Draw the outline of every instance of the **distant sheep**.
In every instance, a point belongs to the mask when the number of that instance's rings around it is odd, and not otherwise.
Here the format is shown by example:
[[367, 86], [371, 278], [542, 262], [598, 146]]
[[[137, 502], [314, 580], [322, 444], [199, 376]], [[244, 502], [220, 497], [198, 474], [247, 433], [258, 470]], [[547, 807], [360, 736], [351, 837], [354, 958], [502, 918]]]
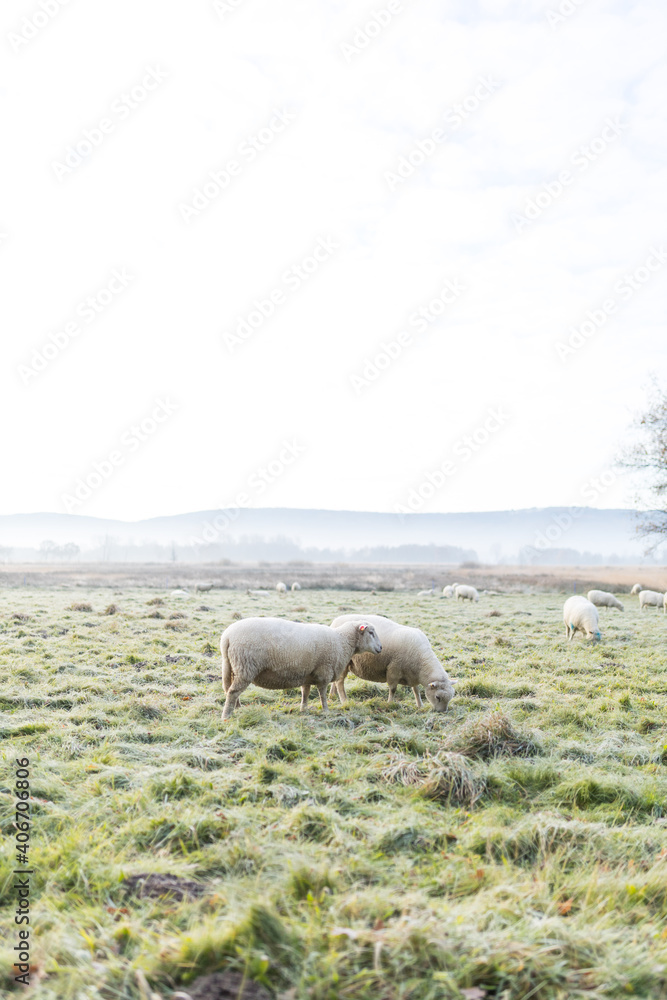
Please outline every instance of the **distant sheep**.
[[301, 585], [297, 582], [296, 581], [292, 583], [291, 587], [291, 591], [293, 592], [301, 590]]
[[287, 591], [287, 587], [285, 583], [283, 582], [278, 582], [276, 585], [276, 591], [280, 594], [285, 594]]
[[433, 596], [435, 593], [435, 588], [431, 588], [430, 590], [423, 590], [419, 592], [418, 591], [417, 597]]
[[365, 680], [380, 683], [387, 683], [389, 687], [389, 702], [393, 701], [398, 684], [412, 687], [417, 707], [422, 708], [419, 685], [423, 685], [427, 697], [435, 711], [446, 711], [449, 703], [454, 694], [454, 685], [435, 654], [426, 635], [419, 629], [402, 625], [382, 616], [348, 614], [335, 618], [331, 625], [335, 628], [343, 624], [365, 622], [373, 626], [383, 647], [379, 655], [361, 652], [354, 655], [339, 680], [334, 684], [342, 703], [346, 701], [344, 682], [348, 671]]
[[635, 595], [640, 593], [642, 589], [643, 589], [641, 584], [637, 583], [631, 588], [630, 594]]
[[582, 596], [573, 596], [566, 600], [563, 610], [563, 618], [566, 628], [566, 632], [569, 642], [573, 639], [575, 632], [580, 631], [595, 641], [599, 641], [601, 637], [599, 626], [599, 616], [596, 606], [590, 601]]
[[269, 596], [270, 592], [268, 590], [254, 589], [247, 589], [246, 593], [251, 596]]
[[457, 585], [455, 589], [455, 595], [457, 600], [470, 600], [471, 602], [475, 602], [479, 601], [479, 594], [475, 587], [464, 585]]
[[445, 598], [451, 599], [454, 595], [454, 589], [452, 585], [447, 585], [443, 587], [442, 594]]
[[657, 607], [664, 606], [664, 595], [659, 592], [648, 590], [642, 590], [639, 594], [639, 606], [641, 612], [646, 607], [656, 606]]
[[599, 590], [590, 590], [587, 595], [588, 600], [597, 607], [605, 607], [614, 608], [624, 612], [624, 605], [611, 593]]
[[184, 589], [177, 589], [172, 591], [170, 597], [180, 598], [189, 597], [190, 595], [188, 590]]
[[195, 586], [195, 592], [210, 592], [213, 588], [213, 583], [209, 583], [205, 584], [201, 583], [197, 583]]
[[338, 627], [287, 621], [282, 619], [252, 617], [232, 623], [221, 635], [222, 676], [226, 699], [222, 716], [223, 721], [230, 718], [242, 692], [252, 683], [266, 689], [288, 689], [302, 687], [301, 711], [306, 709], [311, 685], [318, 686], [323, 712], [327, 710], [327, 686], [339, 679], [355, 653], [379, 654], [382, 648], [374, 626], [364, 621], [344, 623]]

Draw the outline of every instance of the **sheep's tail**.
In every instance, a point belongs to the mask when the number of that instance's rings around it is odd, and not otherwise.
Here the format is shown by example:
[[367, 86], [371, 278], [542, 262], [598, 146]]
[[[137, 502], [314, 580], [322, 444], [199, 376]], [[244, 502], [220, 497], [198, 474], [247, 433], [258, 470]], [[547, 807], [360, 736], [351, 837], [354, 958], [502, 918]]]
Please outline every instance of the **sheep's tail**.
[[221, 643], [222, 667], [222, 679], [224, 692], [225, 690], [226, 693], [232, 684], [233, 676], [232, 668], [228, 653], [229, 645], [229, 639], [227, 636], [223, 636]]

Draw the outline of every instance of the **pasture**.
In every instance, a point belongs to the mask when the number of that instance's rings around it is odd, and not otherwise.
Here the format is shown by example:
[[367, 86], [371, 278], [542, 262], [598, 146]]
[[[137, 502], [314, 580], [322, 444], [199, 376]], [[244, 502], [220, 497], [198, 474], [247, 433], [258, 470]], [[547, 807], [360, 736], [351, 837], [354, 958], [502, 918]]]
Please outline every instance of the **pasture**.
[[[219, 588], [181, 601], [156, 588], [35, 587], [3, 589], [0, 628], [1, 785], [0, 990], [12, 992], [15, 936], [14, 758], [31, 759], [32, 997], [41, 1000], [166, 1000], [205, 973], [231, 969], [284, 1000], [563, 1000], [667, 996], [667, 617], [655, 609], [639, 614], [637, 598], [622, 593], [625, 613], [600, 608], [602, 643], [566, 642], [561, 594], [483, 596], [475, 605], [406, 593], [312, 590], [260, 598]], [[306, 716], [298, 712], [299, 693], [248, 689], [231, 721], [223, 725], [218, 637], [235, 616], [266, 614], [327, 623], [345, 610], [379, 613], [424, 629], [449, 674], [460, 681], [448, 714], [417, 709], [407, 688], [389, 705], [386, 688], [348, 678], [349, 703], [323, 715], [314, 689]]]

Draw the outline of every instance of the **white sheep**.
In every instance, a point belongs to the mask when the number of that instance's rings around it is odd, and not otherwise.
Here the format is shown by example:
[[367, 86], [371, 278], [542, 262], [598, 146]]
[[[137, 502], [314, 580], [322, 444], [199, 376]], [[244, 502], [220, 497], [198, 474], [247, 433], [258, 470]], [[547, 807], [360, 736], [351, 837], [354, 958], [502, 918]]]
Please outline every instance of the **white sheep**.
[[639, 606], [641, 612], [646, 607], [656, 606], [657, 607], [664, 606], [664, 595], [659, 592], [648, 590], [642, 590], [639, 594]]
[[190, 596], [189, 591], [185, 589], [177, 589], [172, 591], [170, 596], [176, 598], [184, 598]]
[[353, 656], [339, 680], [334, 683], [341, 702], [346, 702], [344, 682], [349, 671], [362, 679], [378, 683], [387, 683], [389, 687], [388, 702], [392, 701], [399, 684], [411, 687], [418, 707], [422, 707], [419, 685], [423, 685], [427, 697], [435, 711], [446, 711], [449, 703], [454, 694], [454, 682], [450, 678], [435, 654], [426, 635], [419, 629], [402, 625], [382, 616], [350, 614], [337, 617], [331, 624], [334, 628], [344, 624], [365, 622], [374, 626], [382, 648], [379, 655], [360, 652]]
[[449, 599], [454, 596], [454, 589], [452, 585], [447, 585], [443, 587], [442, 594], [444, 597]]
[[594, 604], [582, 596], [572, 596], [566, 600], [563, 610], [563, 619], [565, 624], [568, 641], [572, 640], [576, 631], [580, 631], [595, 641], [599, 641], [601, 637], [599, 626], [599, 617], [597, 609]]
[[195, 592], [210, 592], [213, 588], [213, 583], [209, 583], [205, 584], [201, 583], [197, 583], [194, 588]]
[[280, 594], [285, 594], [287, 591], [287, 587], [285, 583], [281, 581], [276, 584], [276, 591]]
[[641, 584], [637, 583], [631, 588], [630, 594], [633, 595], [639, 594], [643, 588]]
[[301, 585], [297, 582], [296, 581], [292, 583], [291, 587], [291, 591], [293, 592], [301, 590]]
[[306, 710], [311, 684], [318, 687], [323, 711], [327, 711], [327, 686], [338, 680], [354, 655], [360, 652], [379, 654], [382, 648], [374, 626], [363, 621], [346, 623], [336, 628], [324, 625], [294, 622], [281, 619], [253, 617], [234, 622], [221, 635], [222, 676], [226, 699], [222, 716], [223, 721], [230, 718], [242, 692], [252, 683], [267, 689], [288, 689], [302, 687], [301, 711]]
[[455, 595], [457, 600], [470, 600], [471, 602], [475, 602], [479, 601], [479, 594], [475, 587], [466, 585], [457, 585], [455, 589]]
[[256, 589], [247, 589], [246, 593], [251, 596], [269, 596], [270, 592], [268, 590]]
[[435, 593], [435, 588], [430, 588], [432, 589], [419, 591], [416, 597], [420, 597], [433, 596]]
[[611, 593], [599, 590], [590, 590], [587, 595], [588, 600], [596, 606], [614, 608], [624, 612], [624, 605]]

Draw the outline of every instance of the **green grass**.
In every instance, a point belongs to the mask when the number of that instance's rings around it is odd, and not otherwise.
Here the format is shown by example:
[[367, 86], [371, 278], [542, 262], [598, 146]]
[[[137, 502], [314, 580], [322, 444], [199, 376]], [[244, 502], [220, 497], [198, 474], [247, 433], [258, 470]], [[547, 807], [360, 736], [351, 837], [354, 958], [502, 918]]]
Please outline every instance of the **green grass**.
[[[473, 986], [496, 1000], [561, 1000], [667, 996], [667, 618], [639, 611], [635, 599], [625, 595], [626, 613], [601, 610], [602, 643], [566, 642], [559, 595], [483, 597], [475, 607], [405, 594], [316, 591], [257, 599], [221, 590], [183, 601], [164, 596], [156, 619], [153, 590], [30, 589], [5, 590], [0, 625], [0, 810], [0, 991], [11, 991], [14, 940], [12, 765], [15, 757], [31, 758], [34, 996], [38, 1000], [143, 1000], [137, 969], [162, 1000], [203, 973], [232, 968], [295, 1000], [461, 1000]], [[223, 726], [218, 637], [235, 616], [263, 613], [328, 623], [344, 605], [422, 627], [459, 688], [447, 714], [417, 709], [408, 688], [390, 705], [385, 687], [348, 680], [349, 703], [323, 715], [314, 692], [307, 715], [298, 713], [299, 693], [249, 689], [231, 721]], [[125, 879], [145, 872], [177, 875], [202, 885], [202, 893], [158, 898], [126, 891]]]

